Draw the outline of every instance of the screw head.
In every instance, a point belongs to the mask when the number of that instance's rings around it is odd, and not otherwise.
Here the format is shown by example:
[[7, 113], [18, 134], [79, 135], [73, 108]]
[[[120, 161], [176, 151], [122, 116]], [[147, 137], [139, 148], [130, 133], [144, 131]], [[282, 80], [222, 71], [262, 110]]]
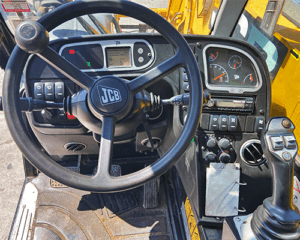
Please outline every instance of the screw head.
[[282, 158], [286, 161], [290, 161], [292, 159], [292, 155], [288, 152], [283, 152], [282, 154]]
[[201, 43], [199, 42], [198, 41], [196, 45], [198, 46], [196, 47], [201, 47]]
[[290, 128], [291, 126], [291, 121], [288, 119], [283, 119], [282, 122], [282, 126], [285, 128]]

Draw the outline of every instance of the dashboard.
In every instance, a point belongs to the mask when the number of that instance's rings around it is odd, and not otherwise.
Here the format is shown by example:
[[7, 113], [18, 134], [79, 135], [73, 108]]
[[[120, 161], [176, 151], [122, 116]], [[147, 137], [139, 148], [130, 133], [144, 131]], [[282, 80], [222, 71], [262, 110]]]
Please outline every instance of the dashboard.
[[[205, 201], [205, 191], [206, 171], [211, 162], [236, 163], [240, 164], [241, 172], [241, 181], [248, 184], [240, 187], [240, 199], [239, 206], [245, 209], [246, 213], [250, 213], [267, 197], [271, 195], [271, 187], [265, 188], [271, 184], [271, 171], [262, 157], [259, 139], [261, 130], [270, 117], [270, 107], [271, 97], [269, 73], [264, 60], [256, 49], [251, 45], [243, 41], [209, 36], [185, 36], [185, 37], [197, 61], [204, 89], [210, 93], [212, 99], [204, 105], [199, 127], [191, 146], [182, 157], [177, 166], [184, 186], [188, 189], [192, 181], [199, 186], [190, 190], [187, 194], [196, 199], [199, 204], [196, 208], [202, 222], [219, 223], [213, 216], [206, 216], [203, 208]], [[61, 55], [88, 75], [94, 78], [111, 74], [125, 79], [129, 81], [174, 56], [176, 50], [158, 34], [127, 35], [119, 35], [92, 36], [81, 38], [60, 39], [51, 43], [51, 47]], [[90, 156], [98, 154], [100, 135], [75, 119], [58, 110], [51, 110], [47, 112], [35, 112], [27, 114], [29, 123], [36, 137], [49, 155], [54, 156], [61, 161], [61, 156], [66, 156], [70, 158], [79, 154]], [[74, 96], [85, 98], [84, 94], [76, 95], [81, 89], [55, 69], [36, 56], [31, 56], [27, 63], [24, 75], [27, 96], [54, 102], [62, 102], [63, 98]], [[151, 133], [156, 145], [160, 147], [160, 154], [166, 152], [173, 143], [183, 127], [189, 112], [189, 106], [175, 106], [167, 105], [150, 113], [149, 124]], [[151, 149], [145, 130], [142, 125], [135, 126], [130, 120], [127, 126], [128, 132], [124, 135], [115, 137], [114, 156], [121, 158], [126, 155], [129, 159], [151, 155]], [[179, 68], [150, 87], [146, 90], [158, 96], [162, 99], [168, 99], [175, 95], [186, 93], [190, 91], [188, 78], [184, 68]], [[80, 148], [69, 147], [75, 144], [81, 144]], [[88, 119], [92, 122], [98, 120]], [[263, 180], [266, 184], [262, 185]]]

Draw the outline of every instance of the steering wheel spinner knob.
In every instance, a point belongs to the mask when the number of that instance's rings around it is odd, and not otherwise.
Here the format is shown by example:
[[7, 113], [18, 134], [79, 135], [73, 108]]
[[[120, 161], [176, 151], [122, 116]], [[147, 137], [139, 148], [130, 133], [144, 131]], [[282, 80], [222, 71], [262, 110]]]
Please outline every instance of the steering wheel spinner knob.
[[15, 38], [16, 42], [20, 48], [26, 52], [31, 53], [39, 53], [43, 51], [48, 47], [49, 41], [49, 35], [47, 31], [44, 26], [39, 23], [34, 21], [29, 20], [23, 22], [18, 25], [15, 34]]

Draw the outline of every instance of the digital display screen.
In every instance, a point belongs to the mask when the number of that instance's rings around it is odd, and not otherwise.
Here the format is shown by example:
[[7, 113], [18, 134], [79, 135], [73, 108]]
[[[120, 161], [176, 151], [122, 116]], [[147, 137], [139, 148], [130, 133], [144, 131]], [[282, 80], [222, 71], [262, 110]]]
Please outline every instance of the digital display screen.
[[128, 47], [124, 47], [122, 48], [108, 48], [106, 49], [107, 57], [107, 63], [108, 67], [130, 67], [131, 65], [130, 52], [130, 48]]
[[244, 101], [240, 101], [236, 100], [238, 101], [216, 101], [215, 103], [216, 107], [232, 108], [244, 108], [245, 104], [245, 102]]

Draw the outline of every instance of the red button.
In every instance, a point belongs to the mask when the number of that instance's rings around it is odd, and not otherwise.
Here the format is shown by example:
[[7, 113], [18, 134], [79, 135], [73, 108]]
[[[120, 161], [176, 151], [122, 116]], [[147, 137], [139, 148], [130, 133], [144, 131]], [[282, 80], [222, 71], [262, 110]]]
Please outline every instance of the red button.
[[68, 120], [73, 120], [77, 118], [73, 115], [70, 115], [68, 112], [67, 115]]

